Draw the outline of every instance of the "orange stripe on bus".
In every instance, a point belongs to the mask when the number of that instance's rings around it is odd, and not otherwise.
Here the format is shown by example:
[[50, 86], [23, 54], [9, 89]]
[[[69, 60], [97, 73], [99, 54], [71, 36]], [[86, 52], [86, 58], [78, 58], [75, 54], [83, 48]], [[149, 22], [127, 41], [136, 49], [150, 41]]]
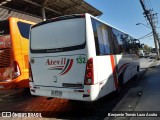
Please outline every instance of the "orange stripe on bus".
[[113, 75], [115, 86], [117, 90], [118, 87], [118, 80], [117, 75], [115, 62], [114, 57], [114, 55], [110, 55], [111, 63]]

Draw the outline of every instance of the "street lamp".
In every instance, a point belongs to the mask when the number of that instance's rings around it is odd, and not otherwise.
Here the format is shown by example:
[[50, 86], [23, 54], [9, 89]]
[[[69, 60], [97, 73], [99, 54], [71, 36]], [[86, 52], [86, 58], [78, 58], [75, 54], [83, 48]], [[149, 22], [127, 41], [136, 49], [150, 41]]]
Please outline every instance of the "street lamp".
[[145, 26], [151, 29], [152, 28], [142, 23], [138, 23], [135, 25], [140, 25], [140, 24]]

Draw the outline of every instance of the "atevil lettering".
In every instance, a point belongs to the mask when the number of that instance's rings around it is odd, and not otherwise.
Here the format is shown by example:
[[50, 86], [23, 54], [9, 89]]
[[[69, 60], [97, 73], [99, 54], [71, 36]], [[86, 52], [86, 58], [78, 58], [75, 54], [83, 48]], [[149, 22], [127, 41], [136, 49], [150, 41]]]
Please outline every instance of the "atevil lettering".
[[65, 65], [66, 63], [66, 58], [61, 58], [61, 60], [53, 60], [47, 59], [46, 65]]
[[47, 65], [49, 65], [49, 70], [57, 70], [61, 72], [58, 74], [63, 75], [64, 75], [69, 72], [72, 67], [73, 63], [73, 59], [60, 58], [62, 59], [58, 60], [53, 60], [47, 59], [46, 64]]

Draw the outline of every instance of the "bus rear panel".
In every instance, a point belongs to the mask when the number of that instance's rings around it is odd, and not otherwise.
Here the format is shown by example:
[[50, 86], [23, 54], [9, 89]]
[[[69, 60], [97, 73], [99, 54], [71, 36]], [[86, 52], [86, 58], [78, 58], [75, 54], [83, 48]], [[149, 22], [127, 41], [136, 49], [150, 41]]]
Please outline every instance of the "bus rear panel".
[[[30, 86], [32, 86], [31, 91], [32, 95], [37, 95], [51, 97], [57, 97], [70, 99], [77, 100], [83, 100], [90, 101], [91, 97], [90, 95], [91, 87], [94, 83], [93, 70], [93, 59], [88, 57], [90, 56], [87, 54], [86, 39], [87, 39], [86, 34], [86, 20], [84, 15], [82, 16], [71, 16], [55, 19], [49, 22], [45, 22], [39, 25], [33, 26], [31, 30], [30, 61], [32, 76], [32, 81]], [[55, 31], [53, 32], [45, 32], [47, 31]], [[92, 99], [95, 99], [94, 96]]]

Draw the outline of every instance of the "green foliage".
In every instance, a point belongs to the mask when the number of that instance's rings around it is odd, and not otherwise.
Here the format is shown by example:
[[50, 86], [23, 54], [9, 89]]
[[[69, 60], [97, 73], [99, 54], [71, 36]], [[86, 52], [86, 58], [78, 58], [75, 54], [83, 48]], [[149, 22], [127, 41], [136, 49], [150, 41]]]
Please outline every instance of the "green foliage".
[[143, 50], [147, 52], [151, 52], [152, 48], [153, 47], [149, 47], [149, 46], [144, 44], [142, 48], [139, 48], [139, 50]]

